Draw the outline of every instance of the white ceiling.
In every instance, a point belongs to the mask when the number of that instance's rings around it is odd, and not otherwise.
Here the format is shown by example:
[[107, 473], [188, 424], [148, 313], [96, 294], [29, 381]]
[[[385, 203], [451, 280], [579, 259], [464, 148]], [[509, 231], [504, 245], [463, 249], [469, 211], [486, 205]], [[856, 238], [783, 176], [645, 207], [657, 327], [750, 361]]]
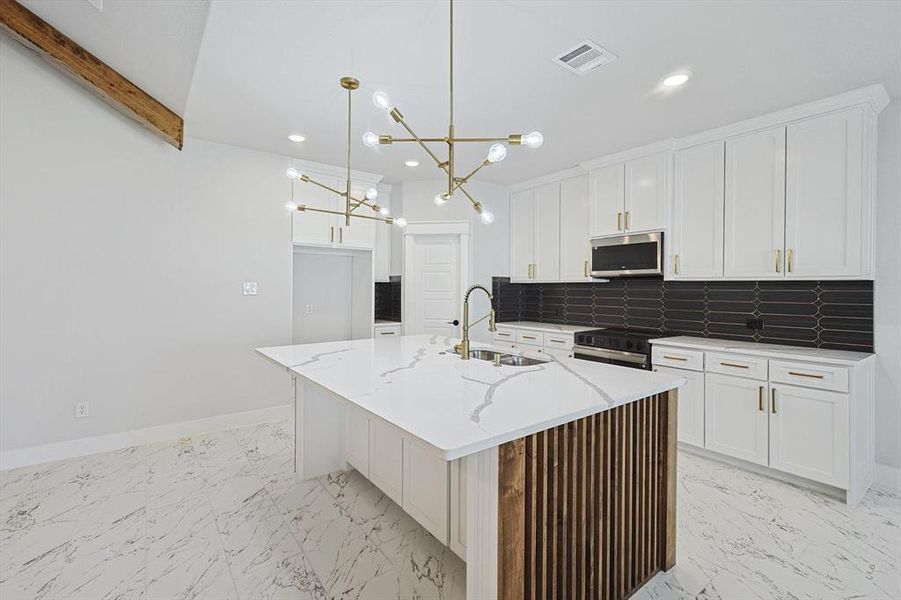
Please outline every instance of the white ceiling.
[[[481, 179], [508, 184], [567, 168], [581, 161], [670, 137], [678, 137], [882, 81], [893, 98], [901, 95], [901, 1], [826, 2], [788, 1], [711, 2], [668, 0], [644, 2], [528, 1], [479, 2], [459, 0], [456, 4], [456, 134], [500, 136], [537, 129], [545, 133], [545, 144], [539, 151], [513, 147], [504, 162], [478, 174]], [[402, 129], [370, 103], [373, 90], [385, 89], [419, 135], [444, 136], [447, 124], [447, 1], [212, 2], [203, 32], [204, 2], [105, 2], [101, 16], [85, 1], [46, 3], [31, 0], [24, 3], [151, 92], [178, 110], [190, 93], [185, 117], [187, 135], [343, 166], [345, 160], [346, 93], [337, 86], [339, 77], [350, 74], [361, 80], [361, 89], [354, 94], [353, 167], [386, 174], [389, 180], [434, 179], [441, 175], [421, 150], [409, 144], [367, 149], [359, 140], [365, 130], [402, 135]], [[551, 58], [589, 37], [620, 56], [616, 61], [582, 78], [553, 65]], [[680, 68], [694, 73], [687, 86], [666, 95], [655, 90], [661, 77]], [[487, 148], [470, 146], [458, 154], [458, 172], [479, 161]], [[298, 145], [286, 140], [290, 132], [304, 133], [308, 141]], [[410, 157], [423, 163], [414, 170], [402, 165]], [[198, 44], [200, 48], [191, 86], [190, 74]]]

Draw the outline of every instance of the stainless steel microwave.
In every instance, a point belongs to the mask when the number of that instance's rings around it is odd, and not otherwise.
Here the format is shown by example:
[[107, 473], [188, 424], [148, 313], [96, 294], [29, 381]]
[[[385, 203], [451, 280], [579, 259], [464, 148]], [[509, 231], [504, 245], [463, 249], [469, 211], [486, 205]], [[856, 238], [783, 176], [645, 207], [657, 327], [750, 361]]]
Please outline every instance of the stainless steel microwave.
[[654, 232], [650, 233], [591, 239], [591, 277], [600, 278], [632, 276], [649, 276], [662, 274], [663, 256], [663, 232]]

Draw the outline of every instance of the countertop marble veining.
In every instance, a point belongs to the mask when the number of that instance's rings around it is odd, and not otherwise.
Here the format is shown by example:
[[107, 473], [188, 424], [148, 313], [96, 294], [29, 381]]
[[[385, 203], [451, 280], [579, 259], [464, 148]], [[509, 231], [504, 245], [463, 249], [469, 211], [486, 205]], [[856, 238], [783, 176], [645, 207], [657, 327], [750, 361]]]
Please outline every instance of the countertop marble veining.
[[[446, 460], [453, 460], [540, 431], [684, 385], [685, 379], [675, 376], [575, 359], [555, 358], [545, 363], [528, 367], [494, 366], [492, 362], [474, 359], [463, 361], [451, 350], [457, 340], [439, 335], [418, 335], [262, 348], [256, 349], [261, 355], [379, 417], [441, 451]], [[472, 348], [491, 348], [488, 344], [472, 342]]]
[[597, 327], [578, 325], [570, 325], [540, 322], [520, 321], [511, 321], [509, 322], [498, 322], [497, 326], [501, 326], [516, 329], [523, 329], [547, 332], [558, 332], [575, 333], [597, 329]]
[[853, 365], [873, 358], [875, 354], [870, 353], [772, 344], [725, 340], [721, 339], [686, 336], [674, 336], [649, 340], [654, 345], [674, 346], [707, 351], [733, 352], [759, 356], [790, 359], [830, 364]]

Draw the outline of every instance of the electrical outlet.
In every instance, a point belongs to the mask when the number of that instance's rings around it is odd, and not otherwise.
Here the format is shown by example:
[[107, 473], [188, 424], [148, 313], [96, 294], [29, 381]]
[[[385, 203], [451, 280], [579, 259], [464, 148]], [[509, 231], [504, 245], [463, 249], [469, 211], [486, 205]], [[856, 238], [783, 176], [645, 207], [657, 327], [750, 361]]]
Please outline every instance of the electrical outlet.
[[305, 306], [305, 314], [310, 315], [312, 315], [314, 311], [313, 310], [313, 305], [308, 304], [306, 305]]
[[89, 402], [85, 401], [75, 403], [75, 418], [84, 418], [89, 417], [90, 413], [89, 408]]
[[764, 329], [764, 319], [751, 318], [746, 320], [746, 328], [753, 330], [760, 330]]
[[257, 282], [243, 282], [243, 293], [246, 297], [246, 295], [257, 295]]

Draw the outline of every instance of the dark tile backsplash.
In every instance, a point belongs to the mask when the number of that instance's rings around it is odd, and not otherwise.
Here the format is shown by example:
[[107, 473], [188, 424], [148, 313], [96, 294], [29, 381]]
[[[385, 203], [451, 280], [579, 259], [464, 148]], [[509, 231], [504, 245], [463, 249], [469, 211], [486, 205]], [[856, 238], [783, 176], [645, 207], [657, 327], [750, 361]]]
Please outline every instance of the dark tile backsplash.
[[375, 282], [375, 319], [401, 322], [401, 280], [400, 276], [391, 276], [389, 282]]
[[[623, 327], [655, 330], [667, 335], [688, 335], [760, 342], [873, 352], [873, 285], [871, 281], [664, 281], [660, 278], [613, 279], [608, 283], [560, 283], [522, 284], [510, 283], [509, 278], [494, 277], [493, 288], [498, 322], [522, 320], [604, 327]], [[748, 329], [748, 319], [763, 320], [764, 329]]]

